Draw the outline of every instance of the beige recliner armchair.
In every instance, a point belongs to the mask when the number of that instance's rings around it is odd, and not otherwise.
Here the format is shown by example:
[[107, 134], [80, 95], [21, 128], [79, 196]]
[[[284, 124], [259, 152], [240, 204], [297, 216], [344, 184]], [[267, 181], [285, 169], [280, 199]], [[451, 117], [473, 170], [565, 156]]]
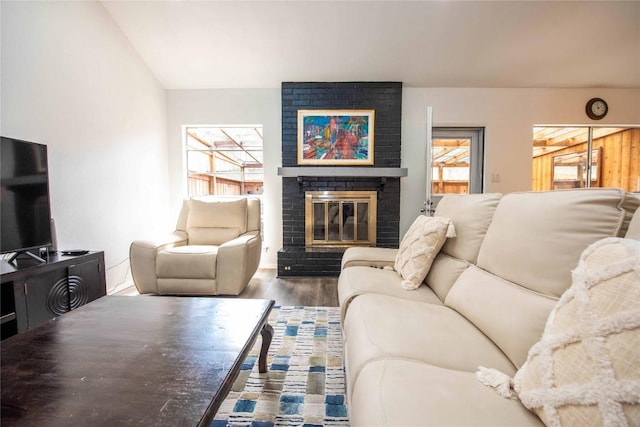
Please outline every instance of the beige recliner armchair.
[[176, 229], [173, 233], [161, 240], [137, 240], [132, 243], [130, 249], [130, 261], [134, 283], [140, 294], [227, 295], [237, 295], [241, 293], [257, 270], [261, 254], [260, 209], [260, 200], [255, 198], [225, 199], [212, 196], [184, 199]]

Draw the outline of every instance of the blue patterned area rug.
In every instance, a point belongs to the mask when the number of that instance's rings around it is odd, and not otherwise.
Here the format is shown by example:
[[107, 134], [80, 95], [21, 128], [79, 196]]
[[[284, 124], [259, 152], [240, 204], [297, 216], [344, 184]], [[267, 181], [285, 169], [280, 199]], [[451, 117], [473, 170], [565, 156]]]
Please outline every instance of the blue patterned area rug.
[[345, 398], [345, 378], [343, 360], [343, 349], [339, 308], [328, 307], [274, 306], [268, 322], [274, 327], [274, 334], [268, 355], [268, 372], [263, 374], [258, 373], [258, 358], [261, 342], [259, 337], [246, 360], [229, 394], [216, 415], [210, 427], [250, 426], [255, 427], [288, 426], [349, 426]]

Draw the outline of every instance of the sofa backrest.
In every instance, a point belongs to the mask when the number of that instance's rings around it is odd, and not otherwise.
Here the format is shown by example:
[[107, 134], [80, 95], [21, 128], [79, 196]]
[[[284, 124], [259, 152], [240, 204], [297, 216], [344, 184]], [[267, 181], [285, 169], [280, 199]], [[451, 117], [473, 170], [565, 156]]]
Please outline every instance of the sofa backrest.
[[[635, 213], [631, 220], [625, 237], [637, 240], [640, 240], [640, 208]], [[635, 197], [640, 197], [640, 194], [635, 193]]]
[[235, 197], [204, 196], [184, 199], [176, 229], [188, 233], [190, 245], [219, 245], [247, 232], [260, 230], [260, 200], [255, 198]]
[[456, 232], [456, 237], [448, 239], [436, 257], [424, 282], [444, 301], [449, 290], [461, 273], [471, 264], [475, 264], [483, 240], [502, 195], [498, 193], [487, 193], [485, 194], [457, 195], [450, 194], [443, 197], [436, 208], [434, 215], [452, 219]]
[[462, 314], [499, 346], [517, 368], [524, 363], [529, 349], [540, 337], [546, 320], [557, 299], [571, 285], [571, 271], [577, 266], [580, 255], [591, 243], [606, 237], [623, 236], [633, 213], [640, 203], [638, 199], [619, 189], [597, 189], [512, 193], [504, 196], [498, 204], [477, 256], [477, 265], [469, 267], [460, 276], [447, 295], [445, 304]]

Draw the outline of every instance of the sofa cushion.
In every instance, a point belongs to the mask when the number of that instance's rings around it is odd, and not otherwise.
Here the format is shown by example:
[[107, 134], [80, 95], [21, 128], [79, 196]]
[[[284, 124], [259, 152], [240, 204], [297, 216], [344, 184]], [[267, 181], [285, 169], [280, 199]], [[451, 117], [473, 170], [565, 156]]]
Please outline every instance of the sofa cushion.
[[352, 426], [504, 426], [542, 426], [541, 421], [518, 401], [505, 399], [475, 380], [473, 373], [453, 370], [413, 361], [393, 359], [373, 361], [363, 369], [357, 381], [353, 386], [349, 408], [349, 421]]
[[456, 230], [456, 237], [447, 239], [433, 263], [425, 280], [426, 284], [433, 289], [443, 302], [451, 287], [460, 274], [471, 264], [475, 264], [479, 250], [496, 208], [503, 195], [496, 193], [487, 193], [485, 194], [455, 195], [451, 194], [445, 195], [438, 204], [434, 215], [450, 218], [455, 226]]
[[395, 258], [394, 268], [404, 279], [401, 283], [403, 288], [409, 290], [415, 290], [421, 285], [428, 272], [435, 257], [448, 237], [454, 237], [453, 227], [450, 219], [441, 217], [428, 217], [420, 214], [415, 220], [403, 237]]
[[400, 284], [402, 279], [395, 270], [355, 266], [346, 269], [342, 271], [338, 279], [338, 297], [343, 319], [346, 312], [352, 300], [360, 295], [367, 294], [378, 294], [401, 298], [426, 303], [430, 303], [442, 305], [443, 304], [430, 288], [423, 286], [412, 292], [408, 292], [403, 289]]
[[557, 299], [534, 292], [482, 270], [475, 266], [470, 266], [461, 275], [446, 297], [445, 304], [462, 314], [492, 340], [509, 358], [517, 366], [521, 366], [526, 359], [528, 350], [539, 338], [543, 332], [545, 321], [556, 303]]
[[625, 237], [637, 240], [640, 240], [640, 209], [637, 209], [630, 223]]
[[436, 257], [425, 280], [425, 282], [439, 298], [443, 303], [449, 291], [455, 282], [464, 271], [471, 265], [466, 261], [455, 258], [441, 251]]
[[478, 255], [477, 265], [490, 272], [534, 291], [558, 298], [571, 284], [570, 270], [577, 265], [581, 253], [590, 244], [602, 238], [620, 236], [626, 229], [631, 216], [629, 212], [634, 212], [640, 201], [620, 189], [608, 188], [565, 190], [541, 192], [510, 193], [502, 198], [496, 210], [491, 224], [488, 229]]
[[591, 245], [584, 253], [577, 268], [573, 272], [573, 285], [562, 296], [550, 315], [542, 337], [530, 350], [526, 364], [519, 370], [515, 378], [515, 388], [523, 404], [536, 412], [547, 425], [640, 425], [640, 290], [640, 242], [630, 239], [608, 238]]
[[247, 198], [228, 201], [216, 200], [215, 201], [203, 199], [192, 198], [189, 202], [189, 213], [187, 223], [187, 229], [189, 236], [189, 245], [219, 245], [235, 238], [247, 231]]
[[456, 228], [456, 237], [447, 240], [442, 248], [442, 252], [470, 263], [475, 263], [484, 236], [492, 220], [496, 208], [502, 196], [498, 193], [457, 195], [451, 194], [445, 195], [437, 205], [434, 215], [451, 219]]
[[348, 383], [353, 384], [362, 369], [371, 361], [388, 358], [397, 358], [420, 361], [445, 368], [474, 372], [479, 365], [495, 367], [506, 373], [515, 373], [516, 368], [494, 343], [462, 316], [453, 310], [444, 306], [373, 294], [360, 295], [352, 301], [346, 314], [343, 325], [346, 354], [345, 362], [348, 367]]

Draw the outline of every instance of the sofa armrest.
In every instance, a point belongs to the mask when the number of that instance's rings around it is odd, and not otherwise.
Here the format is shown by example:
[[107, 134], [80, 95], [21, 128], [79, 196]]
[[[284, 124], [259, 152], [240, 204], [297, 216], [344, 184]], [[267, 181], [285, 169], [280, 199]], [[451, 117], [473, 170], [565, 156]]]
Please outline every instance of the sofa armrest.
[[392, 248], [362, 247], [351, 247], [346, 249], [342, 257], [341, 268], [343, 270], [348, 267], [361, 266], [377, 268], [393, 267], [395, 263], [395, 259], [398, 249]]
[[141, 294], [148, 293], [158, 293], [156, 267], [156, 256], [158, 252], [170, 247], [187, 245], [188, 237], [186, 233], [181, 231], [176, 231], [162, 238], [157, 239], [137, 240], [132, 243], [130, 247], [130, 262], [133, 280], [136, 287]]
[[240, 236], [219, 246], [217, 255], [216, 278], [217, 294], [233, 295], [237, 295], [241, 293], [257, 270], [260, 261], [261, 251], [261, 236], [259, 231], [251, 231]]

